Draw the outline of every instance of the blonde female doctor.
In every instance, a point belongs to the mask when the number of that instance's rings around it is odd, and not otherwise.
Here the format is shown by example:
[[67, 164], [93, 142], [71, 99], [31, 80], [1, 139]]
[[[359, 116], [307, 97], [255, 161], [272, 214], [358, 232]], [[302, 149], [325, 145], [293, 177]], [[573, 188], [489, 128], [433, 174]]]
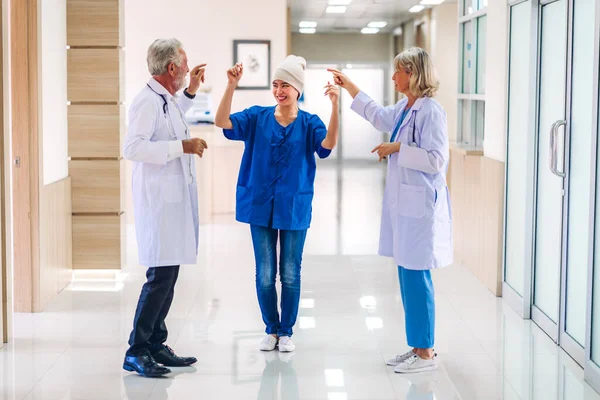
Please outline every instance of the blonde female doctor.
[[430, 56], [422, 48], [411, 48], [398, 55], [394, 61], [395, 71], [392, 77], [396, 90], [407, 96], [393, 106], [385, 107], [378, 104], [362, 91], [346, 76], [337, 70], [329, 69], [334, 75], [335, 83], [347, 90], [353, 98], [351, 109], [368, 121], [378, 130], [392, 133], [390, 143], [383, 143], [372, 150], [381, 160], [389, 157], [381, 223], [379, 255], [392, 257], [398, 266], [398, 274], [405, 315], [406, 333], [408, 344], [412, 349], [387, 361], [399, 373], [409, 373], [433, 370], [438, 367], [434, 351], [435, 315], [434, 289], [430, 270], [451, 264], [453, 259], [452, 246], [452, 221], [450, 201], [446, 180], [449, 152], [447, 132], [446, 115], [439, 103], [433, 98], [438, 87], [438, 83]]

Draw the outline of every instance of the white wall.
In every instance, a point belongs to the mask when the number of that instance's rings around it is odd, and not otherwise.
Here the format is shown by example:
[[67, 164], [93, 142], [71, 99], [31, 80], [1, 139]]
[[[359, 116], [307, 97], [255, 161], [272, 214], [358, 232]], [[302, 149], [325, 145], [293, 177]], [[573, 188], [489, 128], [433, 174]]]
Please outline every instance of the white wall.
[[436, 99], [440, 102], [447, 114], [448, 135], [451, 142], [456, 140], [457, 123], [458, 63], [458, 3], [444, 3], [432, 9], [431, 20], [431, 55], [437, 70], [440, 81], [440, 88]]
[[[225, 71], [233, 65], [233, 39], [264, 39], [271, 40], [271, 59], [272, 71], [286, 57], [287, 35], [287, 0], [232, 0], [224, 2], [201, 0], [196, 1], [174, 0], [168, 3], [156, 0], [126, 0], [125, 4], [126, 58], [126, 100], [128, 108], [133, 98], [139, 92], [150, 77], [146, 66], [146, 54], [148, 46], [157, 38], [174, 37], [182, 41], [188, 56], [190, 68], [201, 63], [207, 63], [206, 81], [205, 86], [212, 86], [215, 111], [227, 82]], [[275, 103], [269, 89], [261, 91], [237, 91], [234, 97], [233, 112], [252, 105], [270, 105]]]
[[484, 145], [484, 156], [500, 161], [505, 161], [506, 126], [507, 114], [507, 67], [508, 9], [507, 0], [498, 0], [488, 2], [487, 27], [486, 86], [485, 132]]
[[68, 177], [68, 134], [67, 111], [67, 72], [66, 31], [66, 0], [45, 0], [40, 2], [41, 8], [40, 14], [41, 24], [40, 32], [41, 80], [41, 119], [40, 124], [43, 137], [43, 183], [46, 185]]

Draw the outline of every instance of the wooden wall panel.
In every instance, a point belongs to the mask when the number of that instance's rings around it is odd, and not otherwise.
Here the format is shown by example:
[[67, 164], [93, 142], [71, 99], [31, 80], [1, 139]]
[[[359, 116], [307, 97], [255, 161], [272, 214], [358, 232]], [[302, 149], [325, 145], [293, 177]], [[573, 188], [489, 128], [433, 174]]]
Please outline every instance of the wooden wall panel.
[[76, 49], [70, 48], [67, 53], [68, 83], [68, 100], [73, 103], [82, 102], [113, 102], [117, 103], [123, 101], [124, 88], [122, 86], [124, 77], [122, 76], [123, 66], [123, 49]]
[[19, 312], [32, 312], [39, 301], [39, 208], [40, 152], [38, 133], [39, 102], [38, 25], [38, 1], [21, 1], [11, 0], [9, 5], [10, 13], [11, 55], [10, 63], [11, 67], [12, 155], [19, 160], [19, 167], [12, 168], [13, 226], [14, 311]]
[[123, 17], [124, 19], [123, 8], [124, 0], [67, 0], [67, 44], [70, 46], [112, 46], [117, 47], [125, 45], [124, 40]]
[[[8, 321], [9, 317], [8, 308], [8, 299], [7, 290], [9, 286], [9, 270], [7, 252], [7, 235], [5, 235], [7, 223], [6, 220], [6, 210], [7, 200], [6, 196], [8, 192], [6, 189], [8, 180], [5, 180], [5, 175], [6, 167], [4, 155], [5, 149], [4, 141], [5, 135], [4, 102], [4, 90], [3, 79], [0, 79], [0, 125], [3, 129], [0, 133], [0, 226], [0, 348], [2, 348], [4, 343], [8, 342]], [[5, 34], [4, 30], [3, 9], [4, 8], [0, 7], [0, 43], [4, 43], [3, 38]], [[0, 46], [0, 67], [4, 72], [4, 46]]]
[[496, 285], [494, 292], [498, 295], [502, 294], [502, 281], [503, 277], [502, 272], [503, 268], [502, 264], [503, 246], [504, 195], [505, 163], [485, 157], [482, 160], [482, 177], [484, 213], [482, 223], [485, 228], [486, 239], [484, 242], [483, 251], [484, 259], [496, 265], [496, 268], [487, 268], [486, 275], [487, 286], [492, 289]]
[[121, 47], [125, 45], [124, 34], [124, 0], [67, 0], [67, 42], [71, 47], [68, 51], [68, 98], [71, 103], [69, 107], [69, 141], [70, 171], [73, 181], [73, 228], [81, 237], [74, 236], [74, 269], [121, 269], [125, 248], [120, 245], [121, 239], [125, 239], [121, 232], [122, 215], [125, 193], [123, 189], [125, 169], [121, 160], [123, 136], [125, 129], [124, 92], [124, 54]]
[[124, 225], [122, 221], [123, 215], [108, 216], [110, 215], [87, 216], [73, 215], [73, 269], [117, 269], [121, 268], [125, 251], [124, 247], [124, 235], [123, 231]]
[[73, 158], [119, 158], [122, 154], [122, 140], [125, 129], [125, 111], [123, 105], [69, 105], [68, 110], [69, 140], [69, 156]]
[[69, 170], [72, 178], [73, 194], [73, 213], [120, 213], [123, 207], [121, 190], [123, 174], [123, 164], [122, 160], [71, 160], [69, 164]]
[[502, 278], [502, 247], [504, 184], [504, 163], [484, 157], [476, 152], [470, 152], [458, 149], [452, 149], [451, 154], [450, 180], [452, 184], [450, 189], [453, 208], [453, 219], [455, 263], [465, 265], [495, 296], [501, 296]]
[[40, 252], [40, 302], [38, 311], [42, 311], [48, 303], [58, 293], [64, 289], [71, 279], [72, 267], [72, 226], [71, 203], [71, 177], [62, 180], [42, 187], [40, 194], [40, 234], [42, 238]]

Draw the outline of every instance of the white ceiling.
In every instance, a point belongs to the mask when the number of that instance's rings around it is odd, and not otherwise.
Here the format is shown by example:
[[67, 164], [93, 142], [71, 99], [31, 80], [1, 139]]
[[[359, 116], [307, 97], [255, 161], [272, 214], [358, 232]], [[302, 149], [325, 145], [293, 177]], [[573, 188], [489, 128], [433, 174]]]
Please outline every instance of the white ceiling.
[[316, 33], [346, 32], [355, 32], [357, 33], [371, 21], [385, 21], [389, 24], [380, 32], [391, 32], [399, 23], [409, 19], [408, 9], [417, 4], [420, 0], [352, 0], [345, 14], [326, 14], [325, 10], [328, 4], [328, 0], [288, 0], [288, 4], [291, 6], [292, 20], [292, 32], [298, 32], [298, 26], [299, 22], [305, 20], [316, 21], [318, 24]]

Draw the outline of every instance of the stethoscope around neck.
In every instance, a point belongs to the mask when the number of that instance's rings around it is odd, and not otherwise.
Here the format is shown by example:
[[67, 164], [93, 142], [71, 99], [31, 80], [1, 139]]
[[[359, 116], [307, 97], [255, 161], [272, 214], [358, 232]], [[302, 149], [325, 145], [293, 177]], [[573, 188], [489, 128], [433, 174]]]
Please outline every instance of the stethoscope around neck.
[[[177, 138], [174, 128], [171, 123], [168, 114], [167, 116], [168, 104], [167, 97], [164, 95], [159, 93], [155, 90], [148, 84], [147, 85], [150, 90], [151, 90], [163, 100], [163, 112], [166, 122], [169, 127], [174, 138]], [[187, 126], [186, 129], [185, 136], [188, 137]], [[179, 112], [182, 119], [181, 112]]]
[[163, 112], [166, 118], [168, 105], [167, 99], [165, 95], [161, 94], [156, 91], [148, 84], [147, 83], [148, 88], [149, 88], [163, 100]]
[[[411, 147], [418, 147], [417, 143], [416, 142], [416, 134], [415, 136], [416, 128], [416, 116], [415, 114], [417, 110], [413, 110], [411, 111], [412, 115], [411, 116], [413, 120], [412, 135], [412, 140], [407, 144]], [[394, 133], [398, 135], [401, 133], [399, 131], [403, 121], [403, 118], [398, 124], [396, 129]], [[391, 136], [395, 139], [394, 135]]]

